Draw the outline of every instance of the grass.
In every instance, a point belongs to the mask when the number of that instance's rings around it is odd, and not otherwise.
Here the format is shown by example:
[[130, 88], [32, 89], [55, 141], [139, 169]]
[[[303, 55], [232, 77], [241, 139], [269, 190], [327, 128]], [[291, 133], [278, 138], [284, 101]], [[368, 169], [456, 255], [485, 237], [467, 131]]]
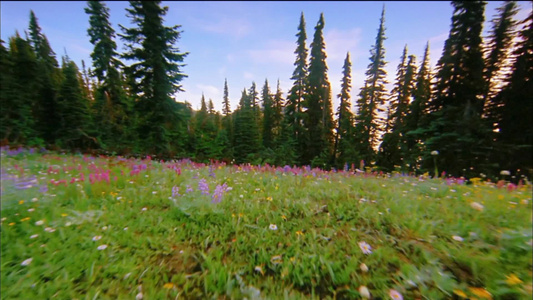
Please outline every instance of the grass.
[[[380, 176], [372, 173], [328, 172], [306, 168], [209, 165], [198, 164], [185, 160], [169, 162], [48, 153], [8, 152], [2, 150], [1, 299], [140, 299], [230, 299], [352, 299], [362, 297], [360, 286], [366, 286], [374, 299], [390, 299], [393, 289], [408, 299], [532, 299], [532, 223], [531, 184], [512, 191], [477, 181], [475, 185], [449, 184], [445, 180], [394, 175]], [[199, 190], [199, 181], [206, 180], [210, 192]], [[363, 252], [363, 242], [369, 244], [368, 255]], [[212, 198], [217, 185], [219, 199]]]

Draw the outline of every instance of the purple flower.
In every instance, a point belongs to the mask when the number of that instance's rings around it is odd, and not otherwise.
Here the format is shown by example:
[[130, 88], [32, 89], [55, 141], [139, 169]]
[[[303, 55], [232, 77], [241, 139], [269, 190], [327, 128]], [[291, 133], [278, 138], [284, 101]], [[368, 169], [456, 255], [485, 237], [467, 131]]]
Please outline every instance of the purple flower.
[[172, 189], [172, 197], [175, 198], [181, 196], [179, 193], [179, 187], [175, 186]]
[[193, 188], [189, 185], [187, 185], [186, 193], [193, 192]]
[[201, 192], [202, 190], [202, 194], [207, 195], [209, 195], [209, 187], [205, 179], [201, 179], [198, 184], [198, 188]]
[[224, 185], [217, 185], [214, 192], [212, 196], [212, 203], [220, 203], [222, 199], [223, 194], [228, 190], [228, 187], [226, 183], [222, 184]]

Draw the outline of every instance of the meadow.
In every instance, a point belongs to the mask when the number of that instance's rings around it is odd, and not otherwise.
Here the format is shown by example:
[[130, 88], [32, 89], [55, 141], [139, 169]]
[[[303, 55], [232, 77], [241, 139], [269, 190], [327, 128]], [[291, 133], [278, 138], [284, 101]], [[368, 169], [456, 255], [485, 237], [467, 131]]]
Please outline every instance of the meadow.
[[8, 299], [410, 299], [532, 299], [532, 212], [531, 185], [527, 182], [518, 186], [502, 181], [496, 184], [477, 179], [435, 178], [354, 170], [325, 171], [306, 167], [283, 167], [194, 163], [190, 160], [160, 161], [147, 157], [143, 159], [65, 154], [31, 149], [10, 150], [2, 147], [1, 156], [1, 299]]

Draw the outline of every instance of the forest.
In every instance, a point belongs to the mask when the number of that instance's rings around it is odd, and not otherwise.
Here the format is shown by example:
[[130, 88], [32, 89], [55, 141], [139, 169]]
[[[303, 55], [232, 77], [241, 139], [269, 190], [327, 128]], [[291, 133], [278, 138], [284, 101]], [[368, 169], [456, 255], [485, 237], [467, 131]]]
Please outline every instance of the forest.
[[[227, 78], [224, 84], [223, 111], [216, 111], [212, 100], [201, 99], [201, 108], [195, 111], [189, 102], [178, 102], [172, 97], [184, 89], [180, 83], [188, 76], [182, 71], [189, 53], [180, 51], [178, 44], [182, 32], [181, 25], [165, 26], [164, 19], [169, 9], [157, 1], [130, 1], [126, 12], [134, 27], [120, 26], [121, 32], [115, 32], [109, 20], [109, 10], [104, 1], [88, 1], [85, 10], [89, 17], [87, 35], [93, 47], [91, 66], [82, 61], [80, 67], [65, 54], [59, 61], [33, 11], [29, 12], [29, 25], [23, 37], [18, 32], [0, 44], [0, 96], [1, 102], [0, 137], [2, 146], [41, 147], [54, 150], [140, 157], [148, 155], [158, 159], [190, 158], [198, 162], [221, 161], [237, 164], [311, 166], [328, 170], [364, 168], [380, 171], [419, 174], [428, 172], [435, 176], [476, 177], [497, 178], [502, 170], [508, 171], [517, 180], [523, 177], [532, 178], [533, 108], [533, 12], [523, 20], [515, 19], [518, 9], [517, 1], [505, 1], [490, 22], [489, 36], [482, 36], [485, 1], [451, 1], [454, 11], [451, 20], [450, 31], [435, 69], [431, 70], [429, 41], [420, 61], [405, 47], [398, 65], [392, 89], [388, 91], [384, 42], [386, 38], [385, 6], [382, 12], [375, 41], [370, 50], [364, 85], [359, 91], [352, 90], [352, 64], [349, 52], [345, 56], [340, 94], [332, 95], [327, 67], [324, 36], [325, 18], [322, 13], [308, 40], [305, 16], [301, 14], [295, 37], [294, 66], [291, 89], [287, 92], [267, 81], [243, 87], [236, 110], [231, 110]], [[127, 50], [119, 53], [116, 39], [124, 41]], [[340, 99], [339, 108], [332, 107], [332, 97]]]

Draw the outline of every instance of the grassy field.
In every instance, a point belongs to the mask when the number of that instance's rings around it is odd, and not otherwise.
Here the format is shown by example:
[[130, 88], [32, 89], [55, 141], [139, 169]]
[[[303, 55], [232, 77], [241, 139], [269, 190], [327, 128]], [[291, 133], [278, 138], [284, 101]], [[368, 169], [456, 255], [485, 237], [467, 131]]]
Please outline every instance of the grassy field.
[[156, 161], [149, 158], [143, 160], [21, 151], [3, 151], [2, 156], [1, 259], [1, 299], [253, 299], [361, 299], [532, 299], [532, 212], [531, 185], [507, 188], [476, 181], [468, 185], [449, 180], [369, 173], [329, 172], [308, 168], [206, 165], [185, 160], [166, 162]]

